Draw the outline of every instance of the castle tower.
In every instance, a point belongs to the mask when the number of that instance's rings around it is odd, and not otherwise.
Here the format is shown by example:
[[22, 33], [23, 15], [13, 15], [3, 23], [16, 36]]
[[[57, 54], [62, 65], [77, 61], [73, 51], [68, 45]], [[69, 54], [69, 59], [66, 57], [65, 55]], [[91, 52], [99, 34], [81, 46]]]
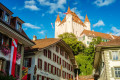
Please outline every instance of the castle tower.
[[61, 23], [61, 21], [58, 13], [55, 23], [55, 38], [59, 37], [58, 36], [59, 29], [58, 31], [59, 24]]
[[84, 24], [87, 26], [87, 30], [91, 30], [90, 23], [89, 19], [88, 18], [87, 13], [86, 15]]
[[72, 11], [71, 12], [70, 8], [69, 6], [67, 12], [66, 17], [66, 21], [67, 27], [66, 25], [67, 28], [66, 29], [67, 31], [65, 32], [73, 33], [73, 28], [72, 23], [73, 25], [72, 18], [72, 13], [71, 15]]

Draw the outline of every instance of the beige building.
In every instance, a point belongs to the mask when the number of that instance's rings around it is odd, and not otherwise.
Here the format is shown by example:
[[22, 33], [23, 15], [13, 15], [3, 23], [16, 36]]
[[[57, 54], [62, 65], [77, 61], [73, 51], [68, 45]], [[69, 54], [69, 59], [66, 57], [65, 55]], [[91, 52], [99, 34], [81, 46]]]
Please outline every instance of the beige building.
[[37, 80], [67, 80], [72, 79], [70, 80], [75, 80], [75, 77], [74, 70], [77, 66], [77, 64], [75, 60], [75, 58], [73, 54], [72, 50], [64, 41], [60, 39], [50, 38], [40, 39], [36, 39], [35, 35], [33, 39], [36, 44], [37, 45], [32, 46], [32, 48], [26, 50], [24, 61], [24, 66], [29, 68], [28, 71], [28, 80], [34, 80], [35, 77], [36, 79]]
[[120, 80], [120, 37], [119, 37], [115, 39], [107, 42], [103, 42], [100, 44], [96, 46], [96, 51], [94, 61], [95, 74], [94, 75], [96, 79], [101, 80]]

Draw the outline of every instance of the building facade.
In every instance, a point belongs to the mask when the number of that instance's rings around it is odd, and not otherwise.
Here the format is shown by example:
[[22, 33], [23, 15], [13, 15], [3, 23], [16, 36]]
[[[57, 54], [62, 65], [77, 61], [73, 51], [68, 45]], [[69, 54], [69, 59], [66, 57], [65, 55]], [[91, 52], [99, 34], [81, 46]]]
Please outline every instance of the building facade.
[[82, 41], [86, 46], [89, 46], [89, 44], [92, 40], [93, 38], [100, 37], [104, 40], [102, 41], [106, 41], [105, 42], [115, 38], [117, 37], [111, 34], [107, 34], [93, 31], [91, 31], [91, 24], [89, 20], [87, 15], [86, 15], [84, 23], [82, 21], [76, 14], [76, 13], [71, 11], [69, 6], [66, 14], [66, 15], [62, 21], [61, 21], [58, 13], [55, 23], [55, 38], [58, 38], [59, 35], [64, 33], [66, 32], [75, 34], [78, 40], [78, 41]]
[[63, 41], [61, 39], [49, 38], [37, 40], [35, 38], [33, 39], [34, 41], [37, 44], [30, 49], [27, 49], [25, 54], [24, 65], [24, 66], [29, 67], [28, 72], [28, 80], [34, 80], [35, 77], [36, 79], [37, 80], [67, 80], [71, 79], [73, 80], [75, 79], [74, 72], [74, 68], [76, 68], [77, 67], [74, 56], [73, 55], [71, 48]]
[[22, 28], [22, 24], [25, 22], [23, 21], [19, 18], [17, 17], [13, 17], [12, 15], [13, 13], [7, 8], [2, 4], [0, 2], [0, 71], [3, 71], [7, 73], [8, 75], [9, 73], [10, 63], [11, 53], [11, 49], [12, 39], [14, 39], [14, 38], [18, 40], [17, 49], [16, 65], [15, 70], [15, 76], [19, 78], [21, 80], [22, 74], [23, 59], [24, 51], [24, 47], [33, 46], [34, 44], [34, 42], [33, 42], [29, 39], [25, 33]]
[[102, 44], [97, 45], [96, 50], [94, 61], [94, 65], [95, 71], [94, 75], [96, 79], [97, 80], [120, 80], [120, 38], [116, 38], [116, 39], [106, 42], [100, 43]]

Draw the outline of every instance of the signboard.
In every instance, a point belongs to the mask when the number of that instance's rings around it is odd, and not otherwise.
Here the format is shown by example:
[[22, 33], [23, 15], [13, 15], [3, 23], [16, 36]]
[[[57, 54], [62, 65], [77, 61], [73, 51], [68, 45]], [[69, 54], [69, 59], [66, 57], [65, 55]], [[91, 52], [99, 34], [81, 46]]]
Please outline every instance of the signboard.
[[28, 68], [24, 67], [22, 67], [22, 80], [27, 80]]

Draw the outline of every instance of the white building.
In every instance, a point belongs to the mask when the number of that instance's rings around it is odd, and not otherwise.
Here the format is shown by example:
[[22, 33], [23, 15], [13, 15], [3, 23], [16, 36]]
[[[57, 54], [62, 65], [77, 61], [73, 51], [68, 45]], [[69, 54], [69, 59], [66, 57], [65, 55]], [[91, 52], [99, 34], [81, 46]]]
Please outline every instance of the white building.
[[15, 68], [15, 77], [17, 77], [21, 80], [22, 76], [22, 71], [24, 51], [24, 47], [29, 47], [34, 45], [34, 42], [31, 41], [25, 33], [23, 29], [22, 28], [22, 24], [25, 22], [23, 21], [19, 18], [17, 17], [13, 17], [12, 15], [13, 13], [7, 8], [2, 4], [0, 2], [0, 71], [4, 71], [7, 74], [9, 74], [10, 62], [11, 54], [11, 50], [12, 38], [14, 38], [18, 40], [17, 47], [16, 65]]
[[104, 42], [96, 46], [96, 51], [94, 61], [95, 74], [93, 75], [95, 76], [97, 80], [120, 80], [120, 39], [119, 37], [115, 39], [107, 42]]
[[71, 79], [75, 80], [74, 72], [74, 68], [76, 68], [77, 67], [74, 56], [71, 49], [64, 41], [60, 39], [50, 38], [40, 39], [36, 40], [36, 36], [35, 35], [33, 39], [36, 44], [35, 46], [32, 46], [32, 48], [26, 50], [24, 61], [24, 65], [25, 67], [29, 67], [28, 72], [28, 80], [34, 80], [35, 77], [38, 80], [66, 80]]
[[[65, 17], [61, 22], [60, 18], [58, 13], [55, 23], [55, 38], [58, 38], [58, 35], [62, 34], [66, 32], [70, 33], [74, 33], [78, 39], [78, 41], [82, 41], [86, 46], [89, 46], [89, 44], [92, 40], [92, 38], [94, 38], [99, 37], [103, 38], [103, 41], [113, 39], [116, 37], [110, 34], [108, 34], [92, 31], [91, 30], [91, 24], [87, 16], [88, 15], [86, 15], [84, 23], [82, 21], [76, 14], [76, 13], [71, 11], [69, 6], [67, 12], [67, 13]], [[104, 37], [104, 36], [108, 36], [109, 37]], [[87, 32], [87, 36], [86, 34]], [[91, 38], [89, 38], [90, 36]], [[97, 34], [99, 35], [96, 35]]]

